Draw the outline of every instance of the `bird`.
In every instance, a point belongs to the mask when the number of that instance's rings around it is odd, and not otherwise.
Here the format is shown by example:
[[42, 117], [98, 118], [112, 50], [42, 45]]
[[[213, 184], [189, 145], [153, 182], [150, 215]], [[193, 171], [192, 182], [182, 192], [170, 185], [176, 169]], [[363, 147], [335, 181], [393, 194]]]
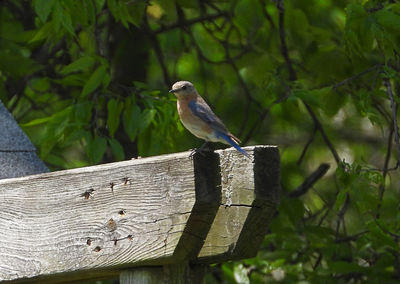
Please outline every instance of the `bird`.
[[173, 93], [177, 98], [177, 108], [180, 119], [182, 123], [193, 135], [206, 141], [201, 147], [195, 150], [195, 152], [202, 152], [206, 146], [208, 142], [220, 142], [232, 146], [243, 155], [250, 159], [250, 155], [239, 146], [240, 140], [229, 131], [220, 118], [217, 117], [207, 103], [199, 94], [192, 83], [188, 81], [179, 81], [174, 83], [169, 93]]

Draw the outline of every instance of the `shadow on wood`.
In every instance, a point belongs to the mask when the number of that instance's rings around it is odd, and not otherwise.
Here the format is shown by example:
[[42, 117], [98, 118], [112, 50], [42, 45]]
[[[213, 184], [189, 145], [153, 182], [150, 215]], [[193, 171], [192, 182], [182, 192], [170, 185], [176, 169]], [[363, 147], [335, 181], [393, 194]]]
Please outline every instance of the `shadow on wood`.
[[[188, 158], [189, 152], [166, 155], [12, 179], [0, 180], [1, 201], [0, 222], [3, 232], [0, 241], [0, 280], [8, 282], [29, 282], [64, 283], [79, 280], [91, 280], [116, 277], [125, 269], [133, 267], [164, 266], [160, 271], [164, 271], [163, 279], [194, 279], [201, 279], [199, 271], [203, 271], [204, 266], [190, 266], [190, 263], [211, 263], [234, 259], [251, 257], [255, 255], [268, 227], [268, 222], [273, 215], [278, 202], [279, 180], [279, 153], [277, 147], [267, 146], [245, 147], [253, 158], [252, 162], [232, 149], [217, 151], [206, 156], [195, 155], [193, 160]], [[120, 275], [138, 275], [142, 277], [143, 273], [125, 271]]]

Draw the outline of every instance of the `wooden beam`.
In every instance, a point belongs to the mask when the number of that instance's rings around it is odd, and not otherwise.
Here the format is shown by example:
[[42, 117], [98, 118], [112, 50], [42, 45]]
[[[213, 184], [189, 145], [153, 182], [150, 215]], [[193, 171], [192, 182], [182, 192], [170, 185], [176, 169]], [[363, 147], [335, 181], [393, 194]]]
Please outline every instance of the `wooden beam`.
[[251, 257], [255, 256], [267, 231], [269, 221], [276, 211], [276, 207], [279, 202], [279, 190], [280, 186], [279, 171], [280, 160], [278, 148], [273, 146], [266, 146], [246, 149], [253, 157], [253, 163], [248, 163], [245, 158], [237, 154], [234, 149], [216, 151], [220, 156], [222, 202], [203, 246], [198, 256], [197, 262], [204, 263], [212, 263]]
[[[246, 147], [246, 149], [253, 157], [253, 162], [229, 149], [204, 156], [196, 154], [192, 160], [188, 158], [189, 152], [173, 154], [37, 175], [0, 181], [0, 224], [2, 231], [0, 242], [0, 281], [61, 283], [75, 280], [96, 279], [117, 276], [121, 269], [140, 266], [171, 265], [191, 261], [210, 262], [251, 256], [255, 254], [267, 228], [267, 222], [276, 206], [279, 180], [279, 155], [276, 147]], [[248, 242], [254, 230], [254, 242]], [[265, 167], [277, 167], [274, 171]], [[243, 233], [243, 226], [249, 231]]]

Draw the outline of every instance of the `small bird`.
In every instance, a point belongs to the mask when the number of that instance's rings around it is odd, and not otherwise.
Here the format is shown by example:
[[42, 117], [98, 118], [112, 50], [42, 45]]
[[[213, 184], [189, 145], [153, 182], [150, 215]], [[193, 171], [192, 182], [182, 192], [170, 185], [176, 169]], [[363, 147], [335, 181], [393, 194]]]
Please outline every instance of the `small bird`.
[[231, 133], [222, 122], [214, 113], [202, 97], [200, 96], [192, 83], [188, 81], [179, 81], [174, 84], [169, 92], [174, 93], [177, 98], [177, 108], [182, 124], [195, 136], [205, 140], [206, 142], [198, 149], [196, 151], [201, 152], [209, 141], [214, 142], [221, 142], [225, 144], [233, 146], [238, 151], [250, 159], [250, 155], [239, 146], [240, 140]]

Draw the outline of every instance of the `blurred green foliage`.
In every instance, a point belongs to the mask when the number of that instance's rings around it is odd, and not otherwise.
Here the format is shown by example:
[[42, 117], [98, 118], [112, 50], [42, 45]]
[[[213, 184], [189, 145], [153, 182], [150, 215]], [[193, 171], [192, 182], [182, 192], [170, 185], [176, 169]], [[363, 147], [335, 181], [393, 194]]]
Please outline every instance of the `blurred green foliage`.
[[[270, 230], [257, 257], [248, 260], [214, 265], [207, 276], [207, 283], [395, 283], [400, 281], [400, 261], [399, 250], [400, 228], [398, 162], [400, 157], [397, 130], [397, 104], [400, 100], [400, 5], [397, 1], [361, 0], [258, 1], [254, 0], [219, 1], [213, 0], [140, 1], [136, 0], [2, 0], [0, 4], [0, 98], [12, 113], [37, 147], [41, 158], [53, 169], [71, 168], [137, 157], [182, 151], [199, 146], [201, 142], [181, 126], [175, 107], [175, 98], [167, 92], [173, 81], [190, 79], [231, 130], [248, 145], [265, 144], [278, 144], [281, 152], [282, 198], [278, 213], [270, 225]], [[315, 176], [321, 164], [330, 164], [330, 170]]]

